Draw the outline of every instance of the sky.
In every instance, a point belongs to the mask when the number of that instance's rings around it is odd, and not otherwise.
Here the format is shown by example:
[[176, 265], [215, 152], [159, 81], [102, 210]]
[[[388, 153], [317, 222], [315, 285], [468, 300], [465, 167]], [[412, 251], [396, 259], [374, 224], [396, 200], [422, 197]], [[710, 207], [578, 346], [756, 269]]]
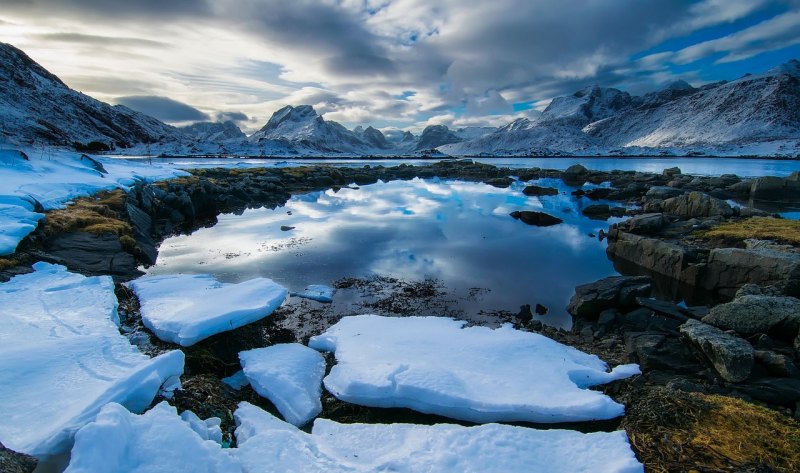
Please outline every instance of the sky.
[[800, 0], [316, 0], [0, 0], [0, 41], [17, 46], [73, 88], [101, 100], [134, 108], [173, 124], [233, 120], [247, 133], [262, 127], [274, 111], [286, 105], [311, 104], [323, 117], [351, 127], [371, 125], [383, 130], [402, 129], [421, 130], [425, 125], [470, 126], [501, 126], [516, 118], [536, 116], [553, 98], [592, 85], [620, 88], [638, 96], [680, 79], [695, 86], [761, 72], [795, 58], [800, 59]]

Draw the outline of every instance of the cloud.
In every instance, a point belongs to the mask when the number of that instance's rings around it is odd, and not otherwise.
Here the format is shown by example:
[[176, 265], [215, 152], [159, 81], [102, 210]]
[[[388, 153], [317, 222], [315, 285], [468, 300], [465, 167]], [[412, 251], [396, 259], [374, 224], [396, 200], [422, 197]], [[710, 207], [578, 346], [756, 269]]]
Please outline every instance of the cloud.
[[21, 13], [31, 15], [49, 14], [65, 17], [106, 17], [145, 17], [164, 20], [173, 18], [208, 14], [210, 10], [205, 0], [146, 0], [124, 1], [92, 0], [4, 0], [4, 10], [9, 13]]
[[124, 46], [139, 47], [160, 48], [169, 47], [168, 43], [161, 41], [155, 41], [150, 39], [126, 37], [103, 36], [77, 33], [60, 32], [58, 33], [46, 33], [33, 35], [33, 37], [46, 41], [62, 42], [103, 46]]
[[209, 117], [204, 113], [193, 107], [166, 97], [152, 96], [128, 96], [116, 98], [116, 102], [127, 107], [144, 114], [149, 115], [163, 121], [171, 123], [207, 120]]
[[241, 112], [220, 112], [215, 115], [216, 121], [221, 122], [231, 121], [238, 122], [243, 122], [250, 121], [250, 118], [245, 114]]

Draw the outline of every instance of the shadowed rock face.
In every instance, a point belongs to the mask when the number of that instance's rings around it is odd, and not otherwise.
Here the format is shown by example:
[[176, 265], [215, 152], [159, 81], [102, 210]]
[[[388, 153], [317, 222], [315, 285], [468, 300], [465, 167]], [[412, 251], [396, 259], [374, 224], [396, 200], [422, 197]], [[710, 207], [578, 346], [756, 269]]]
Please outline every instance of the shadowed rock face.
[[792, 296], [800, 296], [800, 254], [788, 253], [764, 248], [750, 249], [728, 248], [720, 248], [710, 250], [707, 264], [703, 271], [704, 277], [699, 280], [700, 285], [705, 289], [733, 295], [737, 289], [747, 283], [767, 286], [772, 285], [777, 287], [785, 294]]
[[742, 382], [748, 378], [752, 369], [754, 361], [754, 351], [752, 346], [744, 339], [728, 334], [713, 326], [694, 320], [689, 320], [680, 327], [681, 334], [693, 343], [711, 363], [723, 379], [732, 382]]
[[717, 216], [729, 217], [733, 215], [733, 210], [729, 204], [721, 200], [700, 192], [690, 192], [689, 194], [685, 194], [665, 200], [662, 205], [663, 211], [668, 214], [684, 218], [697, 218]]
[[513, 211], [510, 215], [514, 218], [532, 226], [550, 226], [562, 223], [563, 220], [545, 213], [532, 211]]
[[589, 284], [578, 286], [574, 295], [570, 301], [567, 309], [569, 313], [577, 317], [588, 318], [595, 318], [603, 311], [607, 309], [629, 308], [635, 305], [637, 297], [646, 297], [650, 295], [651, 287], [650, 278], [640, 277], [612, 276]]
[[7, 473], [29, 473], [34, 471], [38, 463], [38, 461], [33, 457], [10, 450], [5, 447], [0, 442], [0, 471]]

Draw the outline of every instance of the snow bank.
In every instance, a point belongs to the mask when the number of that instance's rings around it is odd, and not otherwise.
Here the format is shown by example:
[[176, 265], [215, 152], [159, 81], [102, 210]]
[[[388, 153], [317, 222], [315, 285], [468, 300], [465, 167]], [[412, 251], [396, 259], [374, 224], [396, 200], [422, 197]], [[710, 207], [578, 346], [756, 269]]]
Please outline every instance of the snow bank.
[[325, 373], [326, 365], [324, 357], [318, 352], [299, 343], [289, 343], [240, 352], [239, 355], [245, 376], [257, 393], [268, 399], [276, 406], [287, 422], [297, 426], [305, 425], [322, 411], [320, 398], [322, 379]]
[[178, 275], [146, 276], [127, 283], [140, 299], [143, 324], [162, 340], [188, 346], [218, 333], [235, 329], [268, 316], [282, 304], [287, 294], [287, 289], [267, 278], [257, 278], [236, 284], [222, 283], [209, 274], [193, 275]]
[[[178, 472], [236, 473], [242, 471], [238, 461], [234, 458], [215, 441], [201, 438], [190, 424], [177, 415], [176, 409], [164, 401], [142, 415], [132, 414], [119, 404], [109, 403], [99, 413], [95, 421], [86, 425], [77, 433], [69, 465], [65, 473], [93, 473], [102, 471], [147, 473]], [[191, 418], [197, 417], [187, 410]]]
[[334, 351], [338, 363], [324, 380], [325, 388], [342, 401], [374, 407], [402, 407], [474, 422], [511, 421], [552, 422], [583, 421], [614, 418], [623, 414], [625, 408], [605, 395], [585, 388], [638, 374], [638, 365], [622, 365], [609, 372], [601, 359], [537, 334], [518, 331], [507, 325], [495, 330], [484, 327], [463, 328], [465, 322], [436, 317], [389, 318], [371, 314], [344, 318], [320, 336], [312, 337], [309, 346], [319, 350]]
[[241, 462], [245, 472], [275, 471], [334, 472], [364, 472], [385, 471], [408, 472], [546, 472], [551, 473], [600, 471], [608, 473], [641, 473], [644, 467], [636, 460], [623, 431], [584, 434], [565, 430], [540, 430], [497, 424], [468, 427], [444, 424], [429, 426], [405, 424], [342, 424], [323, 419], [316, 419], [311, 435], [280, 421], [268, 413], [248, 403], [241, 403], [234, 415], [238, 426], [236, 434], [239, 447], [233, 453]]
[[111, 277], [87, 277], [69, 272], [62, 266], [36, 262], [33, 273], [17, 276], [0, 286], [0, 313], [3, 319], [0, 329], [0, 411], [4, 420], [0, 425], [0, 442], [12, 449], [40, 457], [57, 454], [69, 448], [75, 431], [93, 419], [102, 406], [109, 402], [117, 402], [134, 411], [141, 411], [147, 407], [160, 389], [174, 389], [183, 370], [184, 356], [181, 351], [173, 351], [151, 359], [138, 351], [118, 330], [117, 302]]
[[332, 287], [324, 285], [309, 285], [301, 292], [292, 292], [291, 295], [297, 297], [309, 299], [324, 303], [331, 303], [336, 289]]
[[36, 228], [37, 223], [44, 215], [34, 211], [34, 203], [39, 202], [45, 210], [61, 208], [75, 198], [94, 194], [102, 190], [129, 187], [137, 181], [153, 181], [188, 175], [186, 172], [167, 166], [100, 158], [89, 158], [79, 153], [49, 149], [45, 151], [28, 150], [29, 159], [25, 160], [19, 150], [3, 148], [0, 152], [0, 246], [0, 255], [12, 254], [21, 240]]

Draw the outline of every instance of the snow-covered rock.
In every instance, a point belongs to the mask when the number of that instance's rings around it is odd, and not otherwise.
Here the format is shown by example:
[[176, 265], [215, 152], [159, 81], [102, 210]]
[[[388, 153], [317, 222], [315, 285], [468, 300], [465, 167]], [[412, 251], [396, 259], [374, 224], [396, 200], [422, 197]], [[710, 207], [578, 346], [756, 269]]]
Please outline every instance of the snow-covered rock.
[[623, 414], [624, 407], [603, 394], [586, 388], [639, 374], [638, 365], [622, 365], [609, 372], [601, 359], [537, 334], [518, 331], [507, 325], [497, 329], [476, 326], [464, 328], [465, 322], [436, 317], [390, 318], [370, 314], [344, 318], [321, 335], [311, 338], [309, 346], [319, 350], [335, 352], [337, 363], [324, 380], [325, 387], [336, 397], [347, 402], [374, 407], [405, 407], [428, 413], [476, 422], [510, 421], [551, 422], [583, 421], [614, 418]]
[[[69, 464], [65, 473], [94, 473], [103, 471], [121, 473], [201, 472], [214, 473], [234, 473], [243, 471], [239, 461], [230, 455], [230, 450], [224, 449], [216, 442], [200, 436], [187, 420], [178, 416], [175, 408], [163, 401], [142, 415], [132, 414], [119, 404], [111, 403], [103, 407], [96, 419], [79, 430], [76, 436]], [[188, 418], [195, 422], [200, 419], [188, 410]]]
[[177, 387], [183, 370], [184, 356], [181, 351], [172, 351], [151, 359], [137, 350], [118, 330], [117, 302], [111, 277], [87, 277], [69, 272], [62, 266], [36, 262], [33, 273], [17, 276], [0, 285], [0, 312], [3, 320], [0, 326], [0, 411], [4, 420], [0, 423], [0, 442], [12, 449], [39, 457], [55, 455], [69, 448], [75, 431], [93, 419], [102, 406], [110, 402], [117, 402], [134, 411], [144, 410], [160, 390], [170, 390]]
[[309, 285], [301, 292], [295, 292], [291, 293], [292, 296], [304, 298], [326, 303], [331, 303], [336, 289], [332, 287], [324, 285]]
[[585, 434], [566, 430], [538, 430], [507, 425], [491, 424], [471, 427], [443, 424], [430, 426], [406, 424], [341, 424], [325, 419], [316, 419], [311, 435], [282, 422], [270, 414], [243, 401], [234, 414], [238, 426], [236, 432], [238, 447], [234, 453], [246, 472], [366, 472], [385, 471], [408, 472], [546, 472], [550, 473], [575, 472], [640, 473], [644, 468], [636, 459], [623, 431]]
[[414, 149], [415, 151], [430, 150], [440, 147], [440, 146], [463, 141], [463, 139], [455, 134], [444, 125], [432, 125], [425, 127], [416, 144]]
[[260, 395], [268, 399], [276, 406], [287, 422], [297, 426], [305, 425], [321, 412], [321, 385], [326, 366], [323, 356], [318, 352], [301, 344], [300, 343], [282, 344], [240, 352], [239, 356], [244, 373], [254, 390]]
[[143, 324], [162, 340], [185, 346], [189, 346], [218, 333], [238, 328], [268, 316], [282, 304], [287, 294], [287, 289], [266, 278], [257, 278], [236, 284], [219, 282], [210, 274], [190, 275], [170, 275], [146, 276], [127, 283], [140, 299]]
[[13, 253], [21, 240], [36, 228], [36, 223], [45, 216], [39, 210], [50, 210], [60, 208], [75, 198], [90, 195], [100, 191], [131, 186], [137, 181], [150, 181], [188, 175], [185, 171], [166, 166], [90, 157], [78, 153], [53, 150], [46, 151], [27, 149], [27, 155], [16, 149], [0, 149], [0, 226], [0, 256]]
[[221, 379], [221, 381], [232, 389], [237, 391], [250, 384], [249, 381], [245, 375], [243, 369], [230, 376]]

